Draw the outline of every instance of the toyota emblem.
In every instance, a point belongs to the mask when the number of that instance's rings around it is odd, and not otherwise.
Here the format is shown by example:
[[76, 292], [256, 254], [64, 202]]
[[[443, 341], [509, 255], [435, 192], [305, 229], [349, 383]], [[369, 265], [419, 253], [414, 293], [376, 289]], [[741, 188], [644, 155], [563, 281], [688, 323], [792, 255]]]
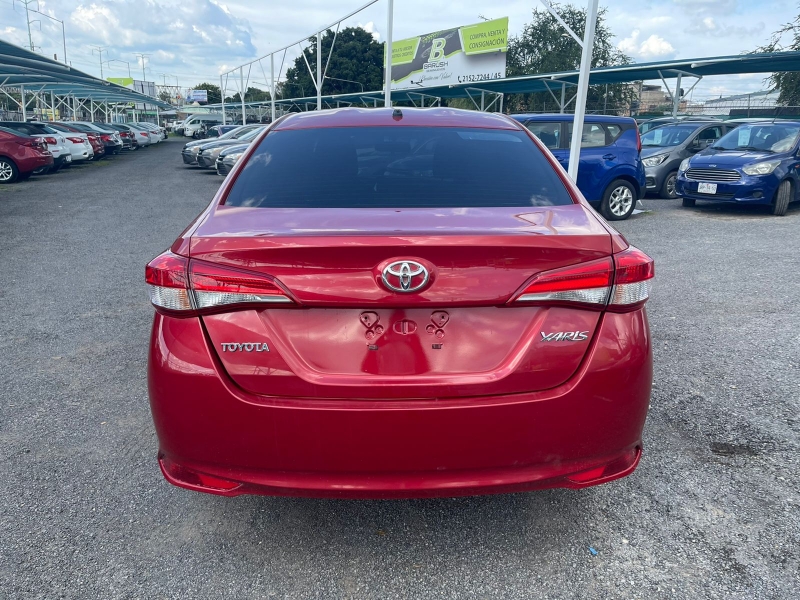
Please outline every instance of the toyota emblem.
[[381, 277], [384, 284], [387, 288], [395, 292], [408, 293], [415, 292], [423, 288], [428, 282], [430, 277], [428, 269], [418, 262], [409, 260], [394, 261], [388, 265], [383, 269]]

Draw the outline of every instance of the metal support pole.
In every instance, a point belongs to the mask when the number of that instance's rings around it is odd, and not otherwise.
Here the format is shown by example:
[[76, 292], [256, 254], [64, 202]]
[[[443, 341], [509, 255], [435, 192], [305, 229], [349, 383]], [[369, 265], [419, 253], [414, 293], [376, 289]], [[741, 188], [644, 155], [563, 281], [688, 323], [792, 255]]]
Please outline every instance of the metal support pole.
[[681, 90], [680, 92], [681, 80], [682, 74], [679, 72], [677, 76], [676, 90], [673, 99], [673, 105], [672, 116], [674, 119], [677, 115], [678, 110], [681, 97]]
[[565, 105], [565, 90], [566, 84], [562, 82], [561, 98], [560, 103], [560, 113], [562, 114], [564, 113]]
[[222, 124], [225, 125], [226, 123], [225, 99], [225, 91], [223, 85], [223, 76], [220, 76], [220, 84], [221, 98], [222, 120]]
[[91, 112], [89, 120], [91, 122], [95, 121], [94, 120], [95, 106], [93, 100], [90, 99], [90, 110]]
[[242, 125], [246, 125], [246, 116], [245, 97], [244, 88], [243, 69], [243, 65], [240, 69], [240, 96], [242, 112]]
[[391, 96], [392, 74], [392, 46], [393, 24], [393, 8], [394, 0], [388, 0], [387, 17], [386, 51], [385, 84], [385, 107], [392, 107]]
[[317, 63], [316, 67], [317, 99], [317, 110], [322, 110], [322, 88], [323, 84], [322, 77], [322, 57], [321, 55], [322, 49], [321, 45], [322, 35], [321, 31], [317, 33]]
[[51, 90], [50, 94], [51, 100], [51, 113], [52, 111], [51, 121], [55, 121], [56, 119], [55, 109], [56, 111], [55, 103], [55, 96], [53, 91]]
[[24, 85], [20, 85], [21, 99], [21, 103], [23, 122], [27, 121], [27, 116], [26, 103], [27, 105], [25, 94]]
[[568, 172], [573, 181], [577, 181], [582, 136], [588, 88], [598, 9], [598, 0], [588, 0], [587, 12], [577, 93], [576, 98], [575, 113], [571, 143], [571, 147]]
[[72, 98], [72, 117], [73, 121], [77, 121], [77, 115], [76, 98], [73, 93]]
[[274, 54], [270, 55], [271, 63], [271, 84], [270, 88], [271, 98], [271, 121], [274, 122], [276, 118], [275, 92], [274, 69]]
[[607, 102], [608, 88], [608, 84], [605, 85], [604, 103], [604, 107], [603, 114], [607, 114]]
[[481, 92], [481, 103], [480, 110], [483, 111], [485, 110], [485, 93], [482, 89]]

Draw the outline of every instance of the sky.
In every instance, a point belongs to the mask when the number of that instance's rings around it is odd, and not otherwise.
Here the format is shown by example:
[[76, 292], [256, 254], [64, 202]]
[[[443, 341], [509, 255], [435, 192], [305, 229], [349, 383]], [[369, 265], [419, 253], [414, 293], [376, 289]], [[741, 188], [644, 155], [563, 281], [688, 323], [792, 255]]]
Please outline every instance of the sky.
[[[134, 78], [141, 79], [144, 65], [146, 80], [186, 88], [203, 81], [219, 84], [221, 73], [297, 41], [330, 24], [363, 5], [366, 0], [193, 0], [107, 0], [103, 1], [61, 0], [31, 0], [28, 7], [64, 22], [67, 57], [72, 66], [99, 77], [102, 59], [103, 77], [126, 77], [129, 71]], [[768, 41], [772, 32], [799, 14], [798, 0], [601, 0], [600, 5], [607, 8], [607, 23], [616, 36], [613, 43], [637, 62], [736, 54], [751, 51]], [[512, 0], [502, 3], [479, 0], [394, 0], [394, 40], [488, 19], [508, 16], [510, 34], [519, 33], [535, 8], [543, 6], [536, 0]], [[716, 76], [704, 79], [692, 92], [692, 101], [766, 89], [763, 75]], [[37, 52], [63, 60], [62, 25], [44, 15], [30, 12], [33, 44]], [[22, 46], [29, 46], [24, 5], [18, 0], [0, 0], [0, 38]], [[386, 0], [381, 0], [343, 22], [342, 26], [363, 26], [381, 42], [386, 31]], [[251, 84], [265, 89], [270, 66], [267, 60], [250, 72]], [[284, 70], [300, 52], [296, 45], [286, 55]], [[236, 93], [238, 83], [229, 77], [228, 94]]]

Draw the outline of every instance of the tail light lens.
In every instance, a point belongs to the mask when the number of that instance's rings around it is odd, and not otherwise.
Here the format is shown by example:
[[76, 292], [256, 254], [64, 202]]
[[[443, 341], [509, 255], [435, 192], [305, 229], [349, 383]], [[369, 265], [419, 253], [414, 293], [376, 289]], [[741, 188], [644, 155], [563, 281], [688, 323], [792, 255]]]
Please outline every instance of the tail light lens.
[[637, 150], [640, 154], [641, 153], [642, 147], [641, 136], [638, 127], [636, 128], [637, 142]]
[[44, 140], [48, 145], [58, 145], [58, 140], [54, 137], [45, 137]]
[[525, 286], [515, 299], [514, 303], [563, 304], [599, 309], [607, 308], [615, 312], [626, 312], [641, 307], [649, 298], [649, 280], [654, 277], [654, 263], [652, 259], [637, 248], [630, 246], [624, 251], [610, 257], [573, 266], [539, 273]]
[[654, 260], [637, 248], [630, 246], [624, 251], [615, 255], [615, 285], [609, 301], [609, 309], [618, 312], [624, 312], [635, 309], [643, 305], [649, 297], [650, 280], [654, 277]]
[[149, 289], [151, 301], [156, 308], [182, 316], [191, 316], [207, 309], [269, 303], [292, 303], [284, 289], [275, 283], [274, 279], [268, 276], [189, 259], [174, 254], [168, 251], [155, 258], [145, 268], [145, 279]]
[[140, 132], [140, 135], [144, 137], [147, 137], [147, 133], [145, 132]]
[[112, 135], [106, 134], [101, 134], [99, 138], [105, 142], [107, 142], [112, 141], [111, 136]]
[[67, 137], [66, 139], [72, 143], [77, 144], [83, 144], [84, 140], [82, 138], [76, 137]]

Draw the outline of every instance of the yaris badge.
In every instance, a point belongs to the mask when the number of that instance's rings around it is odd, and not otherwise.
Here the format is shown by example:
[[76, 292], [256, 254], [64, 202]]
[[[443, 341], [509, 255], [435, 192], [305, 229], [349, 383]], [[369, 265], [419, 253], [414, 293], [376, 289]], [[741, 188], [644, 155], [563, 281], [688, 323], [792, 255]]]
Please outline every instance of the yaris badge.
[[417, 262], [409, 260], [392, 262], [384, 268], [381, 277], [384, 284], [387, 288], [395, 292], [408, 293], [415, 292], [421, 289], [428, 283], [430, 275], [427, 269], [421, 264]]

